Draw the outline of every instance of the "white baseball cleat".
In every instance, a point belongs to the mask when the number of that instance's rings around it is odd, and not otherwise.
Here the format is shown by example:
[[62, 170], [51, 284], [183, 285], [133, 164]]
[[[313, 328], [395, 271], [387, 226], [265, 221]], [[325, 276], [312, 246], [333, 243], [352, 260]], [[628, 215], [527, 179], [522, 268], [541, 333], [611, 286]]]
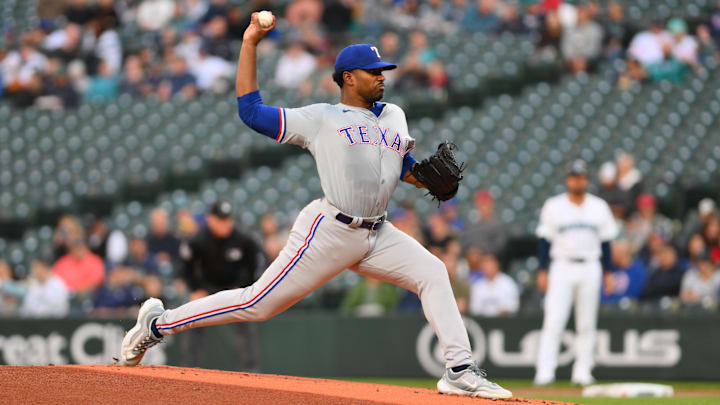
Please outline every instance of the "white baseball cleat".
[[156, 338], [151, 331], [151, 325], [152, 321], [161, 315], [165, 310], [161, 301], [156, 298], [150, 298], [144, 302], [139, 311], [137, 322], [133, 328], [127, 332], [122, 342], [121, 349], [121, 358], [120, 363], [125, 366], [135, 366], [141, 361], [147, 349], [161, 342], [163, 338]]
[[572, 378], [570, 382], [574, 385], [584, 386], [583, 387], [595, 384], [596, 380], [595, 380], [591, 375], [578, 378]]
[[555, 383], [555, 378], [553, 377], [535, 377], [534, 382], [533, 380], [533, 385], [539, 387], [551, 385], [551, 384]]
[[511, 398], [513, 393], [486, 379], [487, 373], [474, 364], [459, 372], [455, 372], [447, 368], [442, 378], [438, 381], [437, 386], [438, 391], [442, 394], [446, 394], [497, 399]]

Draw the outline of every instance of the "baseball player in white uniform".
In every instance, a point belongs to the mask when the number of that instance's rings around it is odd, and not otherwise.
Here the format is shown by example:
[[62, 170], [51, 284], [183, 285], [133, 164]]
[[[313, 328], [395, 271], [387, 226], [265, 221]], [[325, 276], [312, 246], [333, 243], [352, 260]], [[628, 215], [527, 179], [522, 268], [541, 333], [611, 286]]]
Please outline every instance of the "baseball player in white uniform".
[[346, 269], [398, 285], [418, 294], [426, 317], [436, 333], [445, 357], [446, 371], [438, 383], [440, 393], [508, 399], [512, 393], [485, 379], [486, 373], [473, 363], [468, 336], [456, 304], [444, 264], [413, 239], [397, 229], [386, 218], [386, 207], [400, 179], [422, 187], [407, 169], [416, 162], [410, 154], [415, 142], [409, 135], [404, 111], [396, 105], [379, 103], [384, 91], [384, 70], [395, 69], [395, 65], [382, 61], [376, 48], [366, 44], [351, 45], [341, 51], [336, 60], [333, 78], [341, 88], [341, 102], [337, 104], [316, 104], [298, 108], [282, 108], [263, 105], [258, 88], [256, 74], [256, 45], [274, 25], [262, 28], [255, 13], [244, 35], [236, 80], [239, 114], [245, 124], [278, 142], [298, 145], [309, 150], [314, 157], [325, 196], [310, 203], [299, 213], [286, 246], [253, 286], [220, 292], [185, 304], [175, 309], [165, 310], [160, 300], [150, 299], [141, 306], [136, 326], [128, 332], [122, 343], [121, 363], [130, 366], [138, 364], [147, 349], [161, 341], [162, 337], [193, 328], [236, 322], [263, 321], [285, 310], [318, 287]]
[[544, 318], [536, 366], [535, 385], [546, 385], [554, 381], [562, 335], [568, 320], [571, 307], [575, 304], [575, 321], [577, 336], [575, 347], [575, 360], [572, 371], [571, 381], [576, 384], [587, 385], [594, 382], [592, 374], [597, 317], [604, 268], [610, 269], [610, 241], [615, 238], [618, 231], [609, 207], [605, 201], [586, 192], [588, 182], [585, 162], [579, 160], [572, 163], [566, 179], [567, 192], [550, 198], [545, 203], [541, 211], [537, 234], [540, 239], [539, 252], [540, 269], [538, 275], [538, 287], [546, 292], [544, 304]]

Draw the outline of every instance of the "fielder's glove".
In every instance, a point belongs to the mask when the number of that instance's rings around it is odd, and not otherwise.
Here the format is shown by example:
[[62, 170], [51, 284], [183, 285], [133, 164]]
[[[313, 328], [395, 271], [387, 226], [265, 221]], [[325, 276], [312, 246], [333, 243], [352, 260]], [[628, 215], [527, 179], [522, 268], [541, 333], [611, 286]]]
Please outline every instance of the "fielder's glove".
[[433, 198], [441, 201], [445, 201], [454, 197], [458, 190], [460, 180], [463, 179], [462, 172], [465, 168], [465, 163], [458, 164], [453, 151], [457, 146], [447, 140], [439, 145], [436, 153], [420, 162], [413, 165], [410, 169], [413, 176], [426, 187]]

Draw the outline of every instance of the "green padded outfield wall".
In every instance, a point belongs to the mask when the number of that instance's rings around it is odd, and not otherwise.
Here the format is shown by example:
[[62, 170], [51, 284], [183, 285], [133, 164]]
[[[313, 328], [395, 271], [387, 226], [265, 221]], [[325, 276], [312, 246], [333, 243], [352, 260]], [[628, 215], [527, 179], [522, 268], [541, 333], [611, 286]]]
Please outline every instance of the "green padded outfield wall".
[[[381, 377], [422, 377], [435, 376], [442, 372], [441, 354], [433, 333], [423, 318], [415, 315], [378, 318], [346, 318], [331, 314], [291, 314], [283, 315], [259, 325], [261, 371], [268, 373], [309, 376], [342, 377], [360, 376]], [[600, 317], [595, 376], [601, 379], [689, 379], [720, 380], [720, 315], [674, 315], [660, 314], [643, 316], [607, 315]], [[109, 363], [117, 356], [124, 328], [132, 327], [133, 320], [32, 320], [0, 319], [0, 364], [42, 364]], [[495, 378], [532, 378], [541, 318], [537, 316], [519, 316], [511, 318], [480, 319], [465, 318], [476, 358]], [[205, 347], [203, 367], [234, 370], [238, 347], [231, 326], [209, 328]], [[148, 352], [147, 364], [182, 365], [179, 340], [182, 336], [178, 335]], [[572, 358], [573, 332], [569, 330], [564, 335], [558, 377], [567, 379]]]

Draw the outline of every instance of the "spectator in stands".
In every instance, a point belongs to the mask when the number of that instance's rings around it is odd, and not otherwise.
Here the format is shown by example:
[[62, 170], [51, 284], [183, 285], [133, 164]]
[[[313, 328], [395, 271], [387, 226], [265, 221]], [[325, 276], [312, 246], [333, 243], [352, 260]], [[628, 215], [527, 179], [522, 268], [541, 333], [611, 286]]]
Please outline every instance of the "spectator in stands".
[[625, 192], [630, 194], [631, 201], [634, 201], [640, 194], [642, 190], [642, 174], [635, 166], [635, 159], [630, 153], [620, 153], [616, 159], [617, 177], [618, 187]]
[[666, 64], [666, 58], [671, 52], [671, 35], [664, 29], [662, 21], [656, 20], [651, 23], [651, 29], [647, 31], [642, 31], [634, 36], [627, 50], [627, 71], [621, 78], [621, 85], [627, 85], [627, 83], [632, 81], [643, 80], [649, 77], [662, 78], [662, 71], [665, 70], [668, 74], [672, 74], [675, 68], [674, 63]]
[[[457, 32], [458, 25], [453, 17], [453, 5], [449, 4], [450, 2], [442, 0], [430, 0], [419, 5], [419, 13], [417, 26], [421, 27], [425, 33], [451, 34]], [[465, 7], [463, 6], [460, 11], [462, 12]], [[388, 60], [398, 60], [392, 59], [388, 58]]]
[[655, 198], [649, 194], [642, 194], [637, 199], [636, 203], [637, 207], [637, 211], [630, 219], [627, 225], [627, 233], [634, 253], [638, 252], [645, 247], [652, 233], [661, 237], [666, 241], [670, 240], [673, 235], [673, 224], [668, 218], [657, 212], [657, 204]]
[[45, 37], [42, 44], [43, 49], [47, 51], [49, 55], [60, 58], [66, 63], [73, 59], [80, 56], [81, 48], [82, 29], [79, 25], [72, 23], [67, 23], [65, 27], [54, 31]]
[[342, 34], [351, 28], [353, 21], [353, 1], [343, 0], [330, 0], [325, 2], [321, 20], [325, 28], [330, 35], [331, 40], [335, 39], [335, 40], [344, 38]]
[[558, 14], [556, 11], [550, 11], [545, 16], [544, 22], [540, 30], [540, 39], [538, 43], [536, 52], [545, 58], [551, 60], [556, 59], [559, 53], [561, 40], [563, 36], [563, 28], [560, 22]]
[[207, 48], [203, 46], [200, 49], [197, 60], [191, 65], [190, 70], [197, 79], [197, 86], [200, 91], [209, 91], [220, 94], [225, 93], [230, 86], [231, 77], [234, 73], [233, 66], [226, 60], [218, 56], [212, 55], [208, 52]]
[[79, 25], [83, 25], [89, 21], [95, 14], [90, 5], [90, 0], [69, 0], [64, 12], [65, 15], [69, 22], [75, 23]]
[[[196, 27], [189, 27], [182, 31], [181, 41], [174, 46], [173, 53], [177, 56], [186, 60], [192, 71], [196, 72], [196, 66], [200, 57], [200, 52], [203, 47], [204, 42], [202, 37], [198, 33]], [[207, 45], [203, 48], [207, 51]]]
[[275, 82], [279, 85], [286, 88], [298, 88], [313, 72], [317, 68], [317, 63], [315, 59], [310, 53], [306, 51], [303, 44], [298, 41], [292, 41], [284, 51], [278, 62], [275, 73]]
[[101, 60], [97, 70], [98, 75], [92, 77], [90, 80], [89, 86], [85, 95], [85, 99], [89, 102], [107, 102], [113, 100], [117, 97], [119, 82], [118, 78], [113, 74], [108, 64]]
[[499, 27], [499, 32], [509, 32], [520, 35], [528, 33], [530, 29], [526, 23], [525, 17], [518, 12], [518, 5], [513, 2], [509, 2], [505, 3], [501, 11], [502, 13], [502, 21]]
[[85, 294], [93, 291], [100, 286], [105, 278], [105, 266], [101, 258], [90, 251], [82, 237], [76, 237], [69, 241], [69, 252], [63, 256], [54, 264], [53, 269], [54, 274], [61, 278], [70, 292], [77, 294]]
[[477, 0], [469, 5], [462, 21], [463, 28], [470, 31], [488, 33], [494, 32], [499, 26], [501, 22], [497, 14], [497, 0]]
[[0, 316], [14, 316], [17, 309], [19, 301], [19, 297], [22, 297], [24, 289], [22, 285], [15, 280], [12, 269], [6, 261], [0, 259]]
[[98, 219], [91, 223], [88, 229], [88, 245], [91, 251], [100, 257], [106, 262], [112, 266], [123, 261], [126, 257], [128, 248], [127, 243], [127, 239], [121, 230], [110, 230], [104, 220]]
[[166, 100], [170, 97], [180, 97], [186, 100], [192, 99], [196, 96], [197, 88], [195, 77], [188, 71], [187, 63], [184, 59], [177, 57], [171, 57], [169, 62], [170, 66], [170, 70], [164, 81], [160, 85], [158, 92], [161, 99]]
[[275, 216], [271, 213], [266, 213], [260, 220], [260, 229], [262, 233], [263, 249], [265, 255], [268, 261], [272, 261], [275, 260], [285, 245], [289, 235], [285, 230], [281, 231], [278, 226]]
[[382, 316], [394, 310], [398, 302], [398, 295], [396, 287], [391, 284], [383, 282], [373, 278], [365, 277], [363, 281], [358, 283], [347, 292], [340, 306], [341, 314], [367, 317]]
[[84, 230], [78, 219], [71, 215], [65, 215], [59, 219], [59, 220], [53, 236], [53, 253], [55, 260], [69, 252], [69, 241], [82, 237]]
[[607, 15], [599, 22], [604, 29], [605, 35], [604, 39], [605, 57], [611, 60], [621, 58], [625, 56], [625, 50], [631, 41], [632, 37], [633, 28], [630, 23], [626, 21], [622, 4], [617, 1], [611, 1], [607, 7]]
[[36, 98], [42, 94], [42, 74], [47, 69], [48, 63], [48, 59], [33, 46], [31, 42], [25, 40], [18, 50], [8, 52], [3, 59], [0, 68], [2, 72], [3, 84], [5, 88], [5, 97], [10, 98], [17, 107], [26, 107], [32, 105]]
[[713, 218], [718, 216], [714, 199], [708, 198], [704, 198], [699, 201], [697, 208], [697, 215], [689, 215], [683, 224], [683, 228], [692, 234], [702, 234], [704, 226]]
[[176, 213], [176, 217], [177, 231], [178, 237], [183, 240], [192, 238], [196, 234], [198, 230], [198, 224], [195, 218], [190, 210], [186, 209], [179, 209]]
[[426, 71], [427, 75], [427, 87], [430, 89], [441, 90], [448, 89], [450, 82], [449, 77], [441, 61], [435, 60], [428, 64]]
[[483, 259], [485, 255], [481, 248], [474, 246], [468, 246], [464, 251], [464, 256], [465, 264], [467, 268], [467, 272], [466, 277], [472, 282], [476, 279], [482, 278], [483, 276], [482, 267]]
[[443, 217], [450, 227], [452, 233], [457, 234], [463, 231], [466, 227], [464, 219], [459, 215], [457, 205], [457, 200], [454, 198], [441, 203], [440, 212]]
[[425, 240], [427, 240], [429, 251], [439, 257], [440, 257], [442, 253], [449, 245], [452, 240], [454, 240], [454, 235], [451, 230], [450, 226], [443, 216], [439, 213], [431, 214], [428, 220], [428, 226], [425, 230]]
[[675, 17], [668, 22], [667, 27], [668, 31], [672, 34], [671, 41], [671, 53], [673, 58], [678, 61], [691, 67], [696, 68], [699, 66], [699, 44], [695, 38], [687, 34], [687, 25], [683, 19]]
[[601, 297], [601, 302], [616, 302], [623, 298], [637, 299], [644, 287], [648, 277], [647, 270], [645, 266], [641, 260], [633, 258], [630, 243], [624, 240], [616, 240], [612, 246], [612, 258], [613, 272], [605, 277], [605, 281], [603, 285], [603, 293]]
[[474, 281], [471, 287], [470, 300], [470, 313], [474, 315], [491, 317], [495, 316], [512, 314], [518, 311], [519, 305], [519, 290], [514, 280], [506, 274], [501, 272], [498, 260], [492, 255], [488, 254], [483, 257], [481, 265], [484, 277]]
[[588, 70], [594, 66], [600, 56], [602, 51], [603, 29], [599, 24], [592, 20], [586, 6], [581, 6], [577, 8], [577, 24], [563, 31], [563, 35], [561, 41], [561, 49], [564, 61], [570, 72], [575, 73]]
[[[386, 60], [393, 61], [400, 61], [402, 57], [400, 46], [400, 40], [398, 34], [392, 31], [386, 31], [381, 35], [379, 44], [381, 56]], [[398, 79], [397, 69], [384, 71], [384, 75], [386, 78], [386, 86], [392, 85]]]
[[665, 58], [666, 48], [670, 46], [671, 40], [671, 35], [664, 28], [662, 21], [658, 20], [654, 20], [651, 24], [650, 30], [640, 32], [634, 36], [630, 44], [627, 52], [629, 58], [640, 63], [645, 68], [662, 63]]
[[163, 208], [155, 208], [150, 214], [150, 233], [147, 239], [148, 250], [153, 257], [154, 261], [159, 264], [171, 261], [178, 259], [180, 241], [171, 232], [169, 226], [169, 219], [168, 214]]
[[[321, 53], [327, 46], [327, 41], [322, 33], [323, 29], [320, 23], [323, 15], [323, 5], [321, 0], [293, 0], [287, 7], [285, 11], [285, 18], [289, 26], [288, 38], [292, 38], [296, 40], [301, 40], [305, 45], [309, 49], [313, 52]], [[385, 9], [386, 14], [389, 11]]]
[[209, 22], [218, 17], [225, 18], [228, 13], [228, 6], [226, 0], [210, 0], [207, 10], [203, 16], [200, 21], [205, 24], [209, 23]]
[[629, 210], [632, 204], [632, 200], [629, 192], [620, 189], [618, 185], [617, 176], [617, 170], [614, 162], [606, 162], [601, 165], [598, 176], [600, 185], [597, 195], [608, 203], [618, 224], [620, 231], [619, 238], [622, 238], [624, 233], [624, 221]]
[[691, 263], [695, 261], [702, 256], [707, 255], [707, 247], [704, 239], [701, 234], [694, 234], [688, 239], [687, 252], [687, 258]]
[[138, 7], [136, 13], [136, 18], [138, 26], [145, 31], [159, 31], [170, 23], [175, 13], [175, 2], [172, 0], [144, 0]]
[[680, 293], [680, 297], [683, 303], [691, 305], [696, 304], [701, 304], [709, 300], [713, 302], [717, 300], [717, 296], [720, 289], [720, 273], [710, 257], [706, 253], [696, 257], [692, 267], [684, 274], [681, 285]]
[[42, 318], [53, 317], [66, 317], [69, 311], [69, 304], [70, 294], [65, 284], [57, 275], [53, 274], [52, 270], [48, 263], [40, 259], [35, 259], [32, 264], [31, 269], [31, 276], [28, 281], [27, 291], [24, 296], [19, 312], [22, 317], [38, 317]]
[[436, 54], [433, 48], [428, 45], [426, 36], [421, 30], [413, 30], [410, 35], [410, 46], [395, 74], [397, 78], [397, 86], [402, 89], [409, 90], [426, 87], [428, 82], [428, 65], [432, 62], [436, 60]]
[[715, 42], [711, 35], [710, 31], [706, 25], [702, 24], [697, 26], [696, 32], [699, 48], [699, 61], [706, 66], [710, 60], [718, 61], [720, 58], [720, 45]]
[[718, 48], [720, 48], [720, 0], [718, 0], [717, 5], [715, 10], [711, 16], [709, 25], [710, 29], [710, 33], [711, 33], [716, 43]]
[[138, 286], [142, 283], [142, 279], [133, 269], [123, 266], [118, 266], [110, 272], [104, 284], [100, 287], [95, 296], [94, 301], [94, 311], [95, 315], [110, 316], [124, 316], [144, 295], [142, 287]]
[[720, 265], [720, 219], [712, 216], [704, 226], [702, 231], [702, 235], [708, 250], [709, 255], [711, 259], [716, 265]]
[[505, 250], [508, 239], [508, 232], [504, 223], [494, 215], [494, 201], [492, 195], [489, 191], [479, 191], [475, 193], [474, 199], [476, 212], [475, 220], [468, 227], [461, 237], [461, 243], [464, 251], [469, 247], [478, 247], [487, 253], [497, 257], [501, 257]]
[[650, 270], [650, 274], [646, 284], [639, 296], [639, 300], [650, 300], [659, 299], [666, 296], [675, 297], [679, 296], [680, 287], [684, 272], [677, 259], [677, 255], [675, 249], [669, 245], [664, 245], [659, 251]]
[[126, 59], [123, 73], [124, 75], [119, 84], [119, 92], [127, 94], [136, 97], [146, 96], [152, 93], [153, 89], [152, 85], [145, 80], [145, 73], [143, 69], [142, 63], [139, 57], [135, 55], [131, 55]]
[[35, 102], [35, 107], [42, 109], [59, 109], [76, 107], [80, 101], [80, 96], [73, 86], [67, 74], [62, 71], [62, 64], [60, 60], [56, 58], [51, 58], [48, 63], [48, 67], [42, 76], [42, 95]]
[[441, 255], [440, 257], [448, 272], [451, 286], [458, 308], [461, 313], [465, 313], [467, 312], [470, 299], [470, 285], [458, 274], [459, 254], [450, 250], [448, 250]]
[[230, 8], [227, 15], [228, 31], [228, 37], [232, 40], [242, 40], [244, 32], [250, 23], [251, 14], [252, 10], [261, 11], [261, 4], [256, 2], [255, 6], [251, 9], [246, 9], [238, 6]]
[[102, 74], [99, 70], [100, 65], [104, 63], [108, 71], [108, 75], [119, 75], [122, 64], [122, 44], [119, 35], [115, 29], [117, 22], [114, 17], [108, 15], [95, 18], [89, 24], [90, 37], [93, 44], [92, 54], [92, 58], [86, 60], [87, 69], [89, 74]]
[[228, 30], [227, 19], [222, 16], [215, 16], [206, 24], [202, 32], [204, 38], [206, 42], [208, 53], [218, 56], [226, 60], [231, 60], [233, 57], [232, 49], [230, 47], [230, 42], [228, 36]]
[[123, 266], [132, 269], [136, 272], [144, 275], [157, 274], [159, 270], [159, 266], [153, 259], [148, 250], [147, 242], [141, 237], [136, 236], [131, 239], [129, 246], [129, 253], [126, 259], [123, 263]]

